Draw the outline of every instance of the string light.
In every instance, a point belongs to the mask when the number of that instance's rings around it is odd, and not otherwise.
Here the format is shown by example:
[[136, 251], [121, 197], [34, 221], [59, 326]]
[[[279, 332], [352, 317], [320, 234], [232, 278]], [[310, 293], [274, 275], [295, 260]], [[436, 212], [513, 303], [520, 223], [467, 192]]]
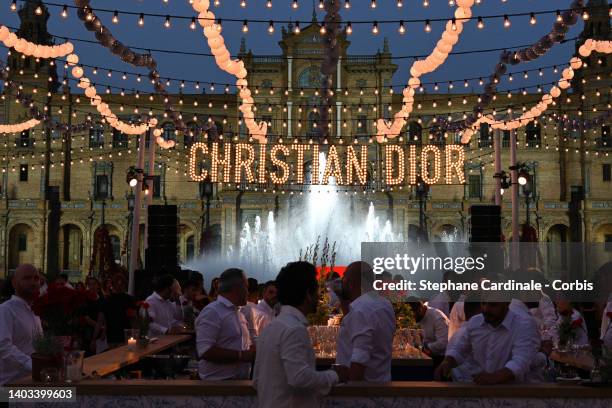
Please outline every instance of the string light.
[[403, 1], [401, 0], [397, 0], [397, 7], [399, 8], [403, 7]]
[[482, 17], [478, 17], [477, 24], [477, 28], [479, 29], [483, 29], [484, 27], [484, 23]]
[[166, 28], [170, 28], [171, 24], [170, 21], [170, 17], [168, 16], [165, 17], [164, 26]]
[[349, 9], [351, 8], [350, 1], [351, 0], [345, 0], [345, 1], [344, 5], [345, 9]]
[[556, 12], [556, 20], [557, 22], [561, 22], [563, 21], [561, 13], [558, 9]]
[[379, 33], [378, 25], [378, 22], [375, 21], [373, 24], [372, 28], [372, 32], [375, 36], [376, 35]]
[[269, 22], [268, 32], [269, 34], [273, 34], [275, 30], [274, 27], [273, 21], [271, 19]]
[[273, 4], [272, 6], [272, 2], [271, 0], [267, 0], [266, 5], [267, 8], [272, 8]]
[[347, 22], [346, 30], [346, 34], [349, 35], [351, 35], [353, 31], [352, 28], [351, 22], [349, 22], [351, 21]]
[[504, 15], [504, 24], [503, 22], [504, 28], [509, 28], [511, 24], [510, 21], [509, 17], [506, 15]]
[[192, 18], [189, 26], [191, 30], [195, 30], [196, 28], [196, 22], [195, 18]]
[[118, 24], [119, 22], [118, 12], [114, 10], [113, 16], [111, 21], [113, 22], [111, 23]]
[[293, 0], [292, 4], [292, 8], [295, 9], [297, 9], [299, 7], [298, 0]]
[[244, 20], [243, 22], [242, 31], [243, 33], [247, 33], [249, 31], [248, 24], [247, 20]]
[[43, 11], [41, 6], [37, 6], [35, 10], [35, 14], [39, 16], [43, 14]]
[[377, 5], [376, 0], [371, 0], [371, 8], [373, 9], [377, 8]]
[[66, 18], [68, 17], [68, 11], [67, 6], [64, 5], [61, 13], [61, 17]]
[[319, 9], [323, 10], [325, 6], [324, 7], [324, 2], [323, 0], [319, 0], [319, 4], [318, 5]]
[[582, 19], [585, 21], [589, 20], [590, 17], [588, 11], [586, 7], [584, 9], [583, 7], [582, 15]]
[[248, 5], [247, 4], [245, 0], [241, 0], [240, 2], [240, 6], [243, 8], [244, 8]]
[[16, 11], [17, 9], [17, 7], [16, 0], [13, 0], [10, 5], [10, 10], [12, 11]]
[[406, 30], [404, 25], [404, 21], [402, 20], [401, 19], [400, 24], [398, 30], [400, 34], [405, 34]]
[[144, 14], [140, 13], [140, 15], [138, 21], [138, 25], [142, 27], [143, 25], [144, 27]]
[[531, 13], [530, 16], [530, 23], [531, 25], [535, 25], [537, 22], [536, 17], [534, 13]]
[[430, 31], [431, 33], [431, 29], [430, 20], [426, 20], [425, 25], [425, 32], [429, 33]]

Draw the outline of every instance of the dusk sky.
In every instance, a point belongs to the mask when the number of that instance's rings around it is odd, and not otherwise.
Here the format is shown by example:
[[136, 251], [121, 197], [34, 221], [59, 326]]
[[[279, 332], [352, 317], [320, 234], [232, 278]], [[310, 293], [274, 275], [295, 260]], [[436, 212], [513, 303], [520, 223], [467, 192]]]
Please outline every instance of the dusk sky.
[[[467, 24], [454, 51], [463, 51], [531, 44], [550, 31], [556, 14], [538, 15], [536, 25], [529, 24], [529, 16], [512, 17], [510, 28], [503, 28], [503, 18], [485, 19], [485, 29], [479, 30], [476, 26], [476, 16], [545, 11], [567, 8], [571, 0], [484, 0], [473, 8], [474, 18]], [[130, 46], [192, 52], [211, 53], [199, 27], [194, 32], [188, 28], [190, 19], [171, 19], [171, 28], [164, 28], [164, 17], [146, 17], [144, 27], [137, 26], [138, 16], [120, 15], [119, 25], [111, 22], [112, 13], [96, 13], [119, 40]], [[397, 23], [379, 24], [380, 33], [376, 36], [371, 33], [371, 24], [353, 24], [349, 54], [373, 54], [382, 47], [384, 37], [388, 38], [392, 56], [420, 55], [429, 53], [441, 35], [443, 23], [432, 23], [431, 33], [425, 33], [423, 23], [406, 24], [407, 33], [399, 36]], [[455, 7], [449, 7], [447, 0], [430, 0], [430, 7], [423, 7], [423, 0], [404, 0], [404, 7], [398, 10], [395, 0], [378, 0], [378, 7], [372, 10], [369, 0], [353, 0], [351, 10], [341, 9], [343, 21], [399, 19], [430, 19], [452, 17]], [[273, 8], [266, 8], [266, 0], [247, 0], [247, 8], [241, 8], [238, 0], [221, 0], [221, 6], [213, 9], [218, 18], [297, 20], [310, 22], [313, 6], [312, 0], [299, 0], [299, 9], [292, 9], [290, 0], [273, 0]], [[212, 57], [180, 55], [154, 52], [161, 76], [219, 83], [234, 82], [231, 77], [218, 69]], [[500, 51], [486, 53], [450, 56], [438, 70], [421, 78], [425, 82], [440, 81], [440, 92], [447, 92], [447, 80], [461, 81], [467, 77], [489, 76], [498, 60]], [[85, 64], [115, 69], [115, 75], [109, 79], [104, 72], [90, 78], [98, 83], [115, 85], [130, 89], [136, 86], [144, 92], [153, 89], [145, 82], [138, 84], [133, 80], [123, 81], [116, 72], [131, 71], [146, 74], [146, 69], [129, 66], [100, 45], [74, 42], [76, 51]], [[93, 0], [91, 6], [113, 10], [191, 16], [195, 15], [188, 1], [170, 0], [166, 3], [161, 0]], [[69, 9], [69, 18], [60, 18], [61, 4], [74, 5], [72, 1], [55, 0], [56, 6], [49, 5], [50, 14], [49, 31], [54, 35], [95, 41], [94, 35], [86, 29], [76, 15], [76, 9]], [[251, 23], [246, 37], [247, 47], [257, 55], [278, 55], [282, 24], [275, 25], [276, 31], [272, 36], [267, 33], [268, 23]], [[574, 42], [554, 46], [548, 54], [533, 62], [511, 67], [510, 72], [546, 66], [567, 64], [574, 51]], [[521, 75], [515, 75], [512, 83], [503, 80], [499, 89], [513, 89], [540, 83], [549, 83], [559, 78], [548, 68], [542, 78], [533, 72], [526, 81]], [[223, 35], [233, 56], [239, 49], [242, 22], [223, 22]], [[392, 81], [398, 91], [406, 82], [411, 59], [396, 59], [399, 68]], [[9, 10], [7, 2], [3, 2], [0, 12], [0, 23], [13, 27], [18, 26], [18, 15]], [[582, 31], [583, 23], [580, 19], [565, 38], [573, 38]], [[482, 89], [472, 80], [469, 89], [478, 92]], [[325, 12], [316, 8], [318, 19], [322, 20]], [[464, 90], [462, 83], [455, 83], [455, 91]], [[176, 80], [170, 90], [178, 91]], [[184, 92], [196, 92], [189, 85]]]

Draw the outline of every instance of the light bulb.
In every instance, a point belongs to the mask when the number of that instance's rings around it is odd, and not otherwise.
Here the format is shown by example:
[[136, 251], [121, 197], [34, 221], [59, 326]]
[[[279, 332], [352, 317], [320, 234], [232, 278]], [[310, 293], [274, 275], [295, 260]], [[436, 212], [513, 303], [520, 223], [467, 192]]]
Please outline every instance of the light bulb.
[[274, 33], [274, 27], [273, 22], [271, 19], [269, 22], [268, 33], [270, 34]]
[[371, 8], [373, 9], [377, 7], [377, 5], [376, 0], [371, 0]]
[[403, 1], [401, 0], [397, 0], [397, 7], [399, 8], [403, 7]]
[[194, 17], [193, 19], [192, 17], [191, 22], [189, 26], [191, 30], [195, 30], [196, 28], [196, 22]]
[[300, 6], [299, 5], [297, 0], [293, 0], [292, 4], [292, 8], [295, 9], [296, 9]]
[[350, 9], [351, 8], [350, 1], [351, 0], [345, 0], [344, 6], [346, 9]]
[[323, 0], [319, 0], [318, 8], [320, 9], [324, 9], [325, 5], [324, 7], [324, 2]]
[[530, 23], [531, 25], [535, 25], [537, 22], [536, 18], [534, 13], [531, 13], [530, 18]]
[[13, 0], [10, 6], [10, 10], [12, 11], [16, 11], [17, 9], [17, 7], [16, 0]]
[[267, 8], [272, 8], [272, 2], [271, 0], [267, 0], [266, 5]]
[[429, 33], [430, 31], [431, 33], [431, 28], [430, 21], [428, 18], [425, 23], [425, 31]]
[[402, 20], [401, 19], [400, 24], [398, 30], [400, 34], [404, 34], [406, 31], [404, 24], [404, 21]]
[[112, 21], [114, 24], [118, 24], [119, 22], [118, 12], [116, 11], [114, 11], [112, 19]]
[[166, 28], [170, 28], [171, 24], [170, 21], [170, 17], [168, 16], [165, 17], [164, 26]]
[[139, 26], [143, 26], [144, 24], [144, 15], [141, 13], [139, 17], [138, 24]]
[[583, 20], [587, 21], [590, 17], [588, 12], [586, 8], [583, 8], [582, 16]]
[[511, 24], [508, 16], [506, 15], [504, 15], [504, 22], [503, 24], [505, 28], [509, 28]]
[[379, 33], [378, 24], [376, 21], [373, 24], [372, 28], [372, 32], [375, 36], [376, 35]]
[[346, 31], [347, 35], [353, 34], [351, 33], [353, 32], [351, 22], [348, 22], [346, 27]]
[[63, 18], [67, 18], [68, 17], [68, 13], [67, 6], [63, 6], [62, 13], [61, 11], [61, 15]]
[[558, 9], [556, 12], [556, 21], [558, 22], [562, 22], [562, 16], [560, 11]]
[[247, 33], [249, 31], [248, 24], [247, 20], [244, 20], [242, 28], [242, 31], [243, 33]]
[[37, 6], [35, 10], [35, 14], [39, 16], [43, 14], [43, 11], [41, 7], [39, 6]]
[[478, 29], [483, 29], [484, 27], [484, 23], [482, 17], [478, 17], [477, 26]]

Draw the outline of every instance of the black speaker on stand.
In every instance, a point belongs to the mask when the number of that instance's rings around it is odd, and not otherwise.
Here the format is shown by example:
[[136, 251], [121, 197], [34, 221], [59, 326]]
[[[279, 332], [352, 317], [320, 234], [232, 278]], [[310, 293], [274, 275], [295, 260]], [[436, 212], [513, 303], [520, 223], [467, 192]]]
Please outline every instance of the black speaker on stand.
[[470, 208], [470, 242], [502, 242], [501, 216], [501, 207], [496, 205], [472, 205]]
[[177, 205], [152, 205], [148, 207], [148, 228], [147, 241], [148, 245], [145, 254], [145, 266], [150, 275], [156, 276], [165, 273], [174, 273], [178, 268], [178, 227]]

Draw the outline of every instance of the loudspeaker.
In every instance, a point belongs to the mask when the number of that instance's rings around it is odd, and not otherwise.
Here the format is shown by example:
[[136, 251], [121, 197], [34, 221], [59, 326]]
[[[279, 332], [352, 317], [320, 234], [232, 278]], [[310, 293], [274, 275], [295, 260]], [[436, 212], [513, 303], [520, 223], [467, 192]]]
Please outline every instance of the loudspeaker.
[[470, 242], [501, 242], [502, 238], [501, 221], [501, 207], [496, 205], [472, 205], [470, 208]]
[[145, 261], [146, 269], [150, 271], [175, 268], [178, 264], [178, 228], [177, 205], [152, 205], [148, 207], [148, 229], [147, 240], [148, 246], [145, 255]]

